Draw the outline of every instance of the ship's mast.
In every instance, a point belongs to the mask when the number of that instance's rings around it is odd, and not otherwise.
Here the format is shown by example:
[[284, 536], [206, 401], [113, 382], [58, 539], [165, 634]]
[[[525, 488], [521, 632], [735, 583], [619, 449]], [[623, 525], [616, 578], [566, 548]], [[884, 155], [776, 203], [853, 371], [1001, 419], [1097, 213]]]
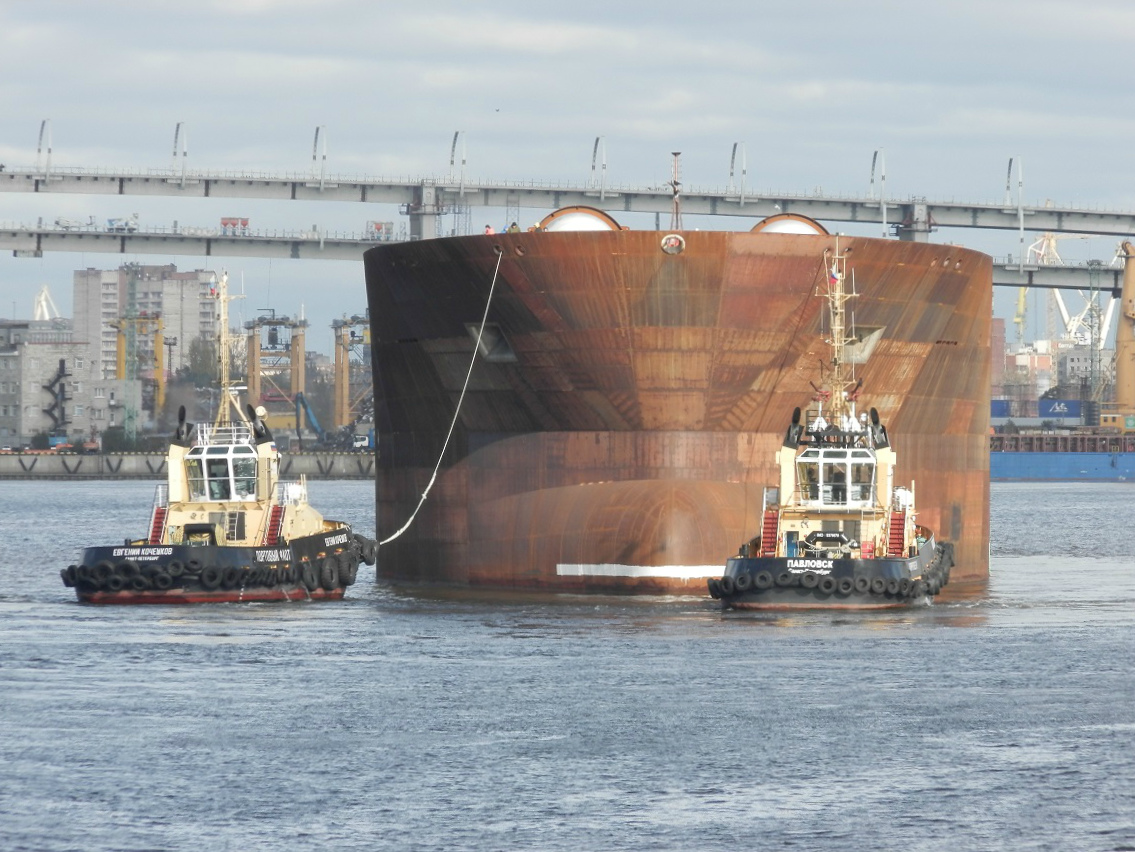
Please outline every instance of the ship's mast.
[[837, 236], [834, 250], [825, 251], [825, 275], [826, 283], [821, 294], [827, 302], [830, 333], [828, 341], [831, 348], [830, 376], [827, 383], [830, 394], [830, 422], [841, 425], [850, 417], [854, 417], [853, 393], [848, 391], [855, 386], [853, 365], [846, 363], [847, 347], [853, 329], [849, 328], [846, 303], [857, 296], [853, 281], [850, 290], [847, 285], [847, 251], [841, 253]]
[[[228, 276], [226, 270], [221, 276], [214, 290], [214, 297], [218, 303], [218, 318], [219, 330], [217, 340], [217, 355], [219, 362], [219, 382], [221, 397], [219, 401], [214, 426], [219, 426], [224, 423], [235, 422], [248, 422], [240, 407], [235, 390], [232, 386], [230, 375], [231, 337], [229, 331], [228, 308], [229, 301], [243, 296], [229, 296], [227, 286]], [[230, 405], [236, 416], [235, 421], [228, 418]]]

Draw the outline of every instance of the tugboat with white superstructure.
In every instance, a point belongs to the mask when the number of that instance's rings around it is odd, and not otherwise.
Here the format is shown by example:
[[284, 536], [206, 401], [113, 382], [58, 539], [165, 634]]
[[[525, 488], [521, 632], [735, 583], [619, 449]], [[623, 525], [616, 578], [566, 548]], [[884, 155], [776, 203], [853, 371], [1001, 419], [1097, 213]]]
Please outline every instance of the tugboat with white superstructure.
[[821, 294], [826, 301], [831, 357], [823, 383], [815, 387], [814, 406], [804, 417], [797, 407], [775, 460], [779, 469], [778, 487], [766, 488], [761, 533], [741, 546], [738, 556], [727, 560], [724, 576], [708, 580], [708, 592], [727, 608], [771, 610], [813, 608], [873, 609], [906, 606], [934, 597], [948, 581], [954, 551], [951, 543], [936, 543], [933, 532], [916, 522], [915, 487], [895, 484], [896, 453], [875, 408], [861, 414], [855, 409], [862, 386], [854, 377], [854, 364], [863, 350], [848, 322], [847, 302], [857, 294], [846, 286], [847, 258], [837, 245], [825, 264], [826, 283]]
[[227, 328], [227, 277], [222, 275], [217, 292], [221, 337], [219, 343], [221, 400], [214, 424], [188, 424], [183, 406], [167, 454], [167, 482], [158, 486], [146, 536], [111, 546], [85, 548], [80, 564], [67, 566], [61, 573], [64, 584], [75, 589], [79, 601], [106, 604], [237, 602], [342, 598], [345, 588], [354, 582], [360, 562], [374, 565], [377, 543], [354, 533], [348, 523], [326, 519], [308, 503], [306, 480], [282, 481], [279, 477], [280, 454], [263, 419], [264, 410], [247, 405], [243, 412], [229, 378]]

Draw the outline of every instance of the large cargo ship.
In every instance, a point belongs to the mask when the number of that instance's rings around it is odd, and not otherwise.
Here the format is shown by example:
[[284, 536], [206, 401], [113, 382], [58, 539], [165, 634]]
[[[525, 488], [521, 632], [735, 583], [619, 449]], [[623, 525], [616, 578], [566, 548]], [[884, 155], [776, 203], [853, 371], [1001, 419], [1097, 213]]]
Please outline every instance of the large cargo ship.
[[[824, 261], [836, 240], [817, 224], [791, 216], [771, 217], [748, 232], [626, 230], [600, 211], [576, 209], [552, 213], [535, 231], [449, 238], [376, 247], [365, 254], [375, 396], [378, 577], [396, 583], [578, 592], [705, 595], [706, 583], [761, 523], [764, 484], [778, 474], [772, 461], [783, 436], [783, 412], [807, 406], [825, 346], [816, 286], [830, 273]], [[854, 282], [871, 280], [856, 303], [857, 341], [850, 347], [867, 389], [861, 404], [890, 412], [891, 427], [901, 437], [904, 469], [918, 489], [920, 520], [955, 545], [953, 585], [987, 578], [988, 534], [991, 259], [960, 247], [842, 236]]]
[[1135, 435], [1105, 434], [1017, 434], [991, 436], [990, 475], [993, 481], [1135, 481]]

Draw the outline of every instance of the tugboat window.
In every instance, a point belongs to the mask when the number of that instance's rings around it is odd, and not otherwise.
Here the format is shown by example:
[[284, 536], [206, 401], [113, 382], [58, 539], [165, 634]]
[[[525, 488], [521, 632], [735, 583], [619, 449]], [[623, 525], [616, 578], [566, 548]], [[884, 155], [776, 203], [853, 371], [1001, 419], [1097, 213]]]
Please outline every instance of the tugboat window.
[[233, 463], [233, 472], [236, 498], [242, 500], [255, 499], [256, 493], [256, 458], [252, 456], [234, 458]]
[[206, 499], [205, 481], [200, 458], [188, 458], [186, 461], [186, 471], [190, 500], [199, 501]]
[[[229, 464], [227, 458], [211, 458], [206, 460], [206, 471], [208, 479], [209, 496], [211, 500], [229, 500], [231, 495], [229, 477]], [[208, 448], [212, 450], [217, 448]]]

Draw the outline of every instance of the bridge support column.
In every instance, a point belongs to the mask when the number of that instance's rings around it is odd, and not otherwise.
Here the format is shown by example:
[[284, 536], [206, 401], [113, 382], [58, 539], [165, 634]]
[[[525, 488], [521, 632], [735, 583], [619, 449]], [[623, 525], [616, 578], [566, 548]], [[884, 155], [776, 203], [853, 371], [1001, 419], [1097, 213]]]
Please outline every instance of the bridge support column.
[[435, 186], [423, 184], [415, 188], [413, 202], [403, 208], [403, 212], [410, 217], [410, 236], [412, 240], [431, 239], [438, 237], [437, 220], [441, 212], [437, 203], [437, 190]]
[[933, 229], [934, 223], [928, 209], [928, 205], [923, 201], [903, 206], [904, 214], [902, 221], [897, 227], [897, 233], [900, 240], [920, 242], [928, 242], [930, 233]]

